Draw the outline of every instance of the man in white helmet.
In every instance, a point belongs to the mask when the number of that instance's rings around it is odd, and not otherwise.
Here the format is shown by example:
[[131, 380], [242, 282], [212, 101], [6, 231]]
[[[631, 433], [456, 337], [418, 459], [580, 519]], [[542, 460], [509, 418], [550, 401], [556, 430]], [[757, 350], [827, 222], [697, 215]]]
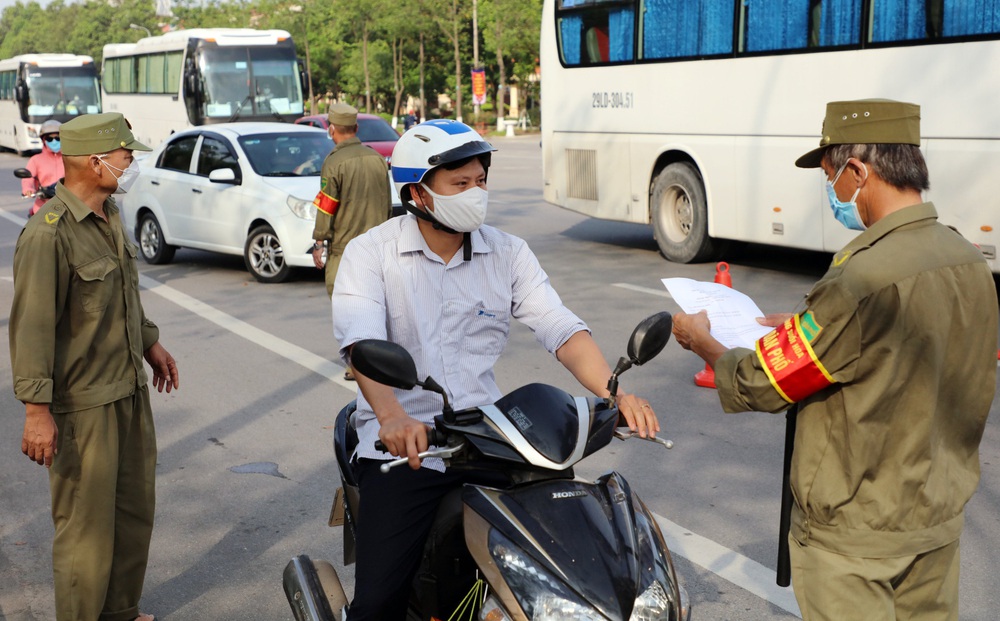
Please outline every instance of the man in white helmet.
[[[391, 175], [410, 216], [393, 219], [352, 240], [345, 250], [333, 291], [334, 330], [343, 360], [349, 364], [351, 346], [362, 339], [387, 339], [402, 346], [412, 354], [420, 377], [432, 376], [444, 387], [455, 410], [496, 402], [501, 396], [492, 370], [507, 341], [511, 317], [527, 325], [537, 338], [588, 390], [603, 398], [611, 371], [584, 322], [564, 306], [525, 241], [484, 224], [487, 208], [486, 178], [493, 147], [469, 127], [456, 121], [436, 120], [414, 126], [401, 137], [394, 150]], [[441, 409], [441, 398], [428, 391], [395, 391], [354, 371], [359, 385], [357, 470], [360, 488], [355, 595], [347, 619], [403, 620], [408, 594], [436, 508], [444, 494], [471, 479], [446, 471], [441, 460], [420, 461], [416, 454], [427, 449], [427, 429]], [[628, 426], [644, 437], [660, 430], [651, 405], [634, 395], [619, 393], [619, 407]], [[410, 468], [379, 473], [379, 464], [396, 456], [408, 456]], [[389, 452], [378, 452], [373, 445], [380, 438]]]

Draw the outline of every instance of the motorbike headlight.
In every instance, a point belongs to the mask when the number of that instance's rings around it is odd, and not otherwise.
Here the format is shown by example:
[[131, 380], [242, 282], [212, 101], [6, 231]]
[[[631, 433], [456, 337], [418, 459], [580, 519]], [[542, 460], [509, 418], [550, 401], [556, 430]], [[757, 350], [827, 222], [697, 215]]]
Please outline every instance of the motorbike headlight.
[[686, 601], [686, 594], [679, 585], [675, 588], [676, 575], [663, 538], [652, 517], [637, 496], [633, 496], [633, 504], [637, 536], [637, 545], [643, 570], [640, 580], [640, 593], [636, 600], [629, 621], [652, 621], [657, 620], [686, 621], [689, 608]]
[[586, 621], [604, 621], [605, 617], [570, 591], [566, 585], [515, 546], [495, 529], [491, 529], [489, 537], [489, 549], [493, 559], [527, 617], [535, 621], [561, 621], [567, 619]]
[[286, 202], [293, 214], [302, 219], [309, 220], [316, 220], [316, 210], [311, 199], [301, 199], [290, 195]]

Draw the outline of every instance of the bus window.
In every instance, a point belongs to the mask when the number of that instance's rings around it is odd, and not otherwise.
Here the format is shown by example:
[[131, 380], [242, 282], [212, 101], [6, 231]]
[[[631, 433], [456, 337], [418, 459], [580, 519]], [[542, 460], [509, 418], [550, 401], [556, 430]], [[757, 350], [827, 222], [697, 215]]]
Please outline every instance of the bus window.
[[748, 0], [744, 3], [745, 37], [745, 49], [750, 52], [800, 49], [808, 47], [810, 23], [810, 0]]
[[687, 0], [644, 0], [642, 4], [642, 57], [649, 59], [689, 57], [732, 53], [733, 48], [733, 35], [734, 13], [732, 0], [702, 0], [698, 3]]
[[[811, 37], [810, 46], [830, 47], [848, 45], [857, 45], [860, 41], [862, 0], [813, 0], [810, 14], [811, 24], [810, 29]], [[818, 33], [818, 37], [814, 37], [813, 33]]]
[[871, 41], [876, 42], [887, 42], [920, 39], [927, 37], [926, 0], [874, 0], [872, 10], [872, 30]]
[[[943, 4], [939, 1], [931, 2], [928, 8], [929, 14], [932, 10], [933, 5], [938, 5], [941, 18], [943, 36], [949, 37], [982, 34], [993, 34], [1000, 33], [1000, 3], [995, 2], [987, 3], [972, 3], [962, 0], [944, 0]], [[933, 19], [933, 12], [928, 17], [929, 21]], [[989, 5], [984, 8], [983, 4]]]
[[633, 5], [611, 0], [561, 0], [560, 7], [564, 9], [581, 9], [563, 13], [558, 21], [560, 49], [564, 64], [571, 66], [631, 62], [634, 58], [635, 9]]

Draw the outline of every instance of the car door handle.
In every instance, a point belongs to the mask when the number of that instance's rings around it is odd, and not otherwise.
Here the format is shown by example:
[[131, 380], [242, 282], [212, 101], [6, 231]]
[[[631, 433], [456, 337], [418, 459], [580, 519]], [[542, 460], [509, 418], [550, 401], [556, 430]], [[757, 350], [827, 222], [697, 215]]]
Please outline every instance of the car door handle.
[[150, 182], [152, 183], [150, 184], [158, 186], [160, 185], [160, 182], [154, 180]]
[[203, 193], [202, 190], [196, 188], [192, 188], [192, 192], [200, 194]]

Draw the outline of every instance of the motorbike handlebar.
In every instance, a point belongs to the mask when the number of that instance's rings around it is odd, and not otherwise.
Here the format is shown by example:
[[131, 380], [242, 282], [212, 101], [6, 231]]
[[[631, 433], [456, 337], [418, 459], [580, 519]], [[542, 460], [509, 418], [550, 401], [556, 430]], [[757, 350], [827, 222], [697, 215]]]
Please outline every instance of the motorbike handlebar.
[[[445, 446], [447, 443], [447, 435], [444, 433], [434, 428], [428, 428], [427, 435], [429, 446]], [[380, 452], [388, 452], [386, 447], [381, 440], [376, 440], [374, 443], [374, 448]]]
[[[428, 428], [428, 436], [429, 450], [418, 453], [418, 457], [421, 461], [426, 458], [435, 458], [448, 459], [464, 448], [465, 444], [461, 442], [454, 446], [448, 446], [448, 435], [434, 428]], [[394, 460], [385, 462], [380, 466], [380, 470], [383, 474], [388, 473], [390, 469], [408, 463], [408, 457], [402, 457]], [[376, 450], [386, 453], [386, 448], [381, 440], [376, 440], [374, 444]]]

